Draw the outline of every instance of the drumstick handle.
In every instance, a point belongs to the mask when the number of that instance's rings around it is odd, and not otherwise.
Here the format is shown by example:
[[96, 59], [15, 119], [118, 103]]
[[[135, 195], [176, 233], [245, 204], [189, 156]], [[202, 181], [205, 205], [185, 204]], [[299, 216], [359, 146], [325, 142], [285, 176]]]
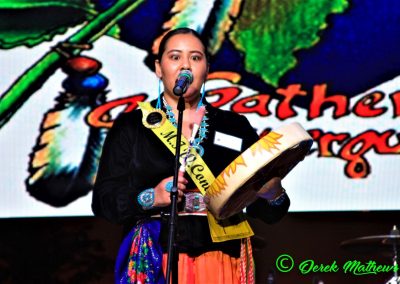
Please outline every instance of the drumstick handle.
[[193, 124], [192, 134], [189, 141], [189, 146], [186, 154], [181, 165], [180, 166], [179, 171], [185, 173], [186, 161], [188, 157], [194, 141], [195, 137], [196, 136], [200, 126], [196, 123]]
[[194, 141], [195, 137], [196, 136], [199, 129], [199, 124], [195, 124], [197, 123], [193, 124], [192, 134], [190, 139], [189, 142], [191, 146]]

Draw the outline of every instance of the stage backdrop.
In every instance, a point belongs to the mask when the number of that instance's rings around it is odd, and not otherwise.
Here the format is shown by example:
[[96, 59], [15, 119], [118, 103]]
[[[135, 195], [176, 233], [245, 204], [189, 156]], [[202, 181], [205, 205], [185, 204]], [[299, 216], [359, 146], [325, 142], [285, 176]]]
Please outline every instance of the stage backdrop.
[[209, 77], [206, 83], [207, 99], [216, 106], [245, 115], [260, 135], [285, 124], [298, 121], [315, 138], [311, 153], [282, 181], [292, 200], [290, 211], [374, 210], [398, 210], [400, 202], [400, 55], [400, 11], [398, 0], [213, 0], [149, 0], [145, 1], [121, 0], [78, 0], [68, 1], [10, 0], [0, 2], [0, 158], [0, 217], [91, 215], [91, 190], [104, 138], [117, 114], [138, 108], [136, 102], [153, 100], [158, 94], [158, 81], [154, 73], [153, 59], [161, 36], [170, 29], [185, 26], [194, 28], [207, 38], [212, 59]]

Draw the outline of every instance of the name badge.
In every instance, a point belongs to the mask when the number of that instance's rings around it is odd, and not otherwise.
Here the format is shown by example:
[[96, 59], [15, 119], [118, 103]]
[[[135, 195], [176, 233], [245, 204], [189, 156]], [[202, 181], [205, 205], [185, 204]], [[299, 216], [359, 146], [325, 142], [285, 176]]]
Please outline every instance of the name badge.
[[220, 146], [225, 147], [230, 149], [235, 150], [240, 152], [242, 147], [242, 139], [234, 136], [223, 133], [216, 131], [214, 139], [214, 144]]

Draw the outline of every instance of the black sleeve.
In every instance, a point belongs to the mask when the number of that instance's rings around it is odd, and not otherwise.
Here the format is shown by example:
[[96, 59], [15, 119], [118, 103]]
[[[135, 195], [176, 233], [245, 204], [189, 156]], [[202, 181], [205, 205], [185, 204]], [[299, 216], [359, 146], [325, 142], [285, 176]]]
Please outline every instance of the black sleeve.
[[150, 211], [146, 211], [138, 204], [137, 199], [138, 195], [144, 188], [133, 188], [131, 180], [131, 167], [132, 155], [139, 123], [132, 121], [132, 117], [122, 113], [115, 121], [107, 136], [103, 147], [96, 179], [93, 190], [92, 207], [93, 212], [97, 216], [103, 217], [114, 223], [123, 223], [130, 222], [143, 216], [149, 215]]
[[254, 202], [246, 208], [246, 212], [249, 216], [261, 219], [263, 222], [270, 224], [278, 222], [288, 211], [290, 204], [290, 199], [285, 192], [286, 197], [283, 203], [277, 206], [272, 206], [268, 204], [268, 201], [262, 198], [259, 198]]

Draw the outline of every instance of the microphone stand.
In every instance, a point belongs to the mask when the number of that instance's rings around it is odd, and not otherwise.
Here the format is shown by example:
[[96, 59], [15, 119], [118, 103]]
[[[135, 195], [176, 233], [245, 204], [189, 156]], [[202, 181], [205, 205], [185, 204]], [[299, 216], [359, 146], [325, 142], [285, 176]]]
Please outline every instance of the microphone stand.
[[176, 248], [175, 241], [176, 230], [178, 218], [177, 211], [177, 207], [178, 191], [177, 187], [179, 172], [179, 163], [181, 140], [182, 128], [183, 112], [185, 109], [185, 104], [182, 95], [179, 98], [177, 108], [178, 112], [177, 133], [176, 141], [175, 164], [175, 170], [173, 182], [173, 186], [170, 193], [171, 198], [171, 202], [170, 215], [168, 224], [169, 228], [168, 233], [168, 255], [166, 277], [167, 284], [169, 284], [171, 279], [170, 275], [172, 269], [172, 284], [178, 284], [178, 261], [179, 255]]

